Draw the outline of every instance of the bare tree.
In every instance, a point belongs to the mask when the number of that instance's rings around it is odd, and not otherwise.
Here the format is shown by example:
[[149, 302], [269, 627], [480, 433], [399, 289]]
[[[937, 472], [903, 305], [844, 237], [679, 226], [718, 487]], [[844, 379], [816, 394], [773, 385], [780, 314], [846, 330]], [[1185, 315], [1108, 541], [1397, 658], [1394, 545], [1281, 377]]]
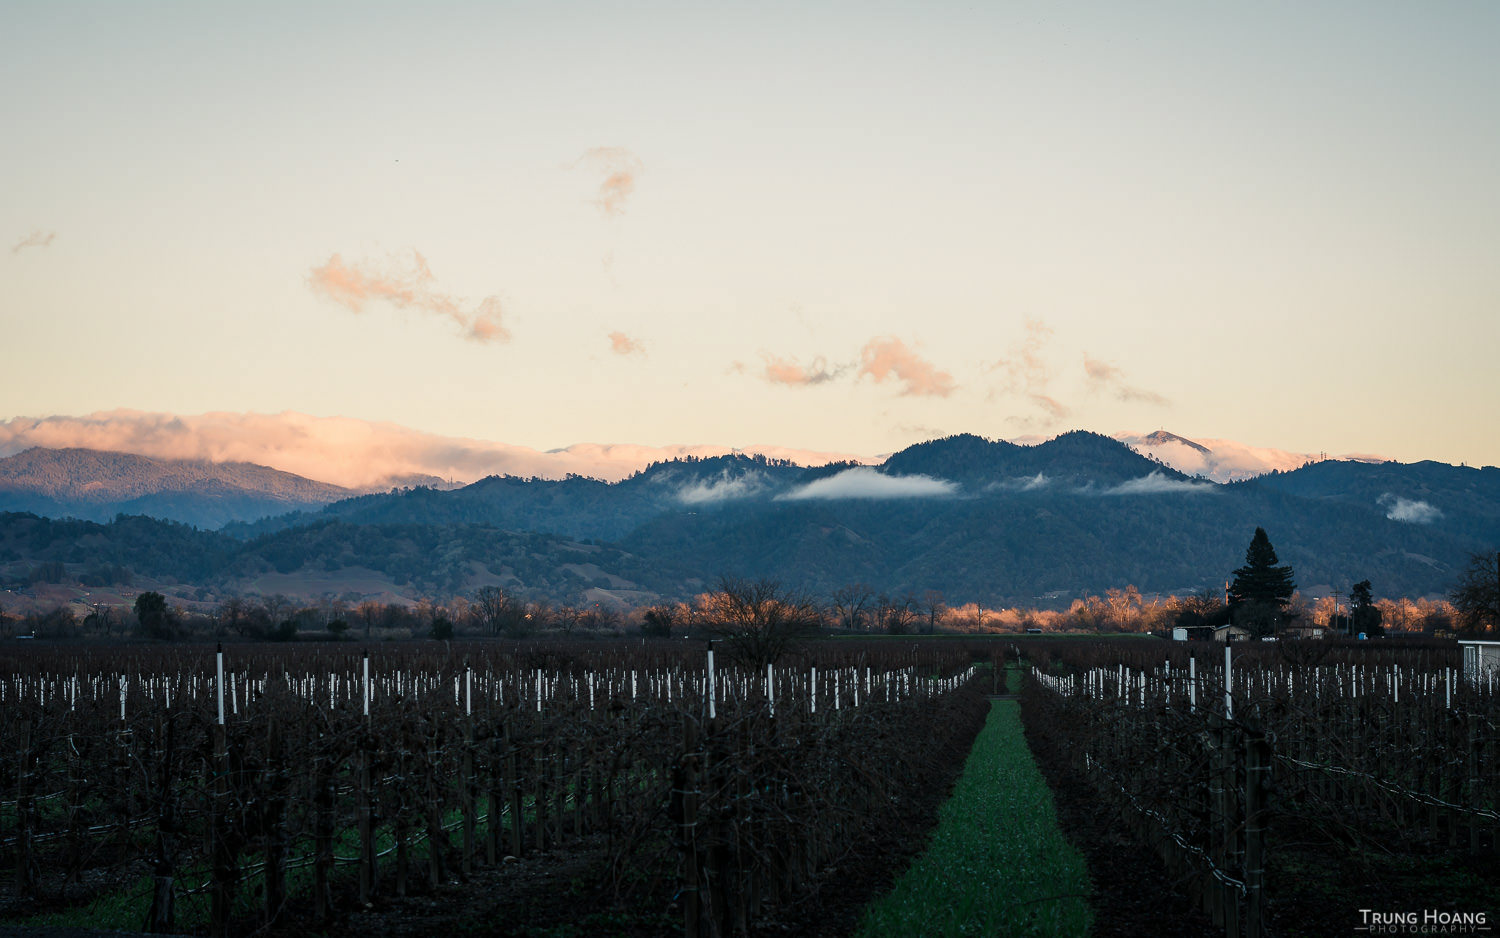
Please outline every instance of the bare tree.
[[512, 637], [519, 637], [527, 633], [531, 622], [525, 604], [498, 586], [486, 586], [476, 592], [472, 601], [476, 616], [493, 635], [505, 634]]
[[278, 593], [262, 599], [261, 604], [270, 623], [271, 628], [275, 629], [291, 618], [296, 609], [295, 603], [286, 595]]
[[918, 616], [918, 604], [916, 599], [910, 592], [899, 596], [892, 596], [888, 594], [882, 594], [877, 601], [877, 620], [883, 629], [892, 634], [909, 634]]
[[379, 621], [384, 611], [381, 604], [372, 600], [367, 600], [360, 603], [355, 610], [364, 628], [364, 636], [367, 642], [370, 638], [372, 626]]
[[573, 605], [565, 604], [555, 608], [553, 619], [564, 634], [570, 634], [579, 624], [582, 614], [580, 609]]
[[874, 590], [866, 583], [855, 583], [841, 587], [835, 591], [831, 599], [831, 604], [835, 625], [850, 630], [862, 629], [868, 620], [874, 598]]
[[926, 633], [931, 634], [935, 633], [938, 619], [946, 612], [947, 608], [942, 591], [930, 589], [923, 592], [922, 607], [927, 618]]
[[1448, 597], [1454, 608], [1459, 630], [1468, 635], [1492, 635], [1500, 630], [1500, 553], [1492, 555], [1484, 552], [1471, 555], [1469, 564]]
[[751, 581], [726, 576], [721, 578], [717, 589], [700, 597], [696, 617], [704, 631], [725, 643], [727, 658], [744, 666], [762, 668], [794, 650], [814, 632], [820, 620], [816, 606], [804, 596], [792, 594], [774, 580], [764, 579]]

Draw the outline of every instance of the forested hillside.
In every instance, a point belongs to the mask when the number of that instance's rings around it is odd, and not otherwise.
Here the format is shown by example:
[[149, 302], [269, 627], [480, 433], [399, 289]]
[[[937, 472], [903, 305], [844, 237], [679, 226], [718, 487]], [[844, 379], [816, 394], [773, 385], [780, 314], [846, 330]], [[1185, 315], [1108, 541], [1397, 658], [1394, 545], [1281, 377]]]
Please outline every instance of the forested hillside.
[[368, 570], [408, 595], [454, 595], [491, 583], [567, 603], [605, 593], [682, 598], [722, 574], [773, 578], [823, 593], [860, 581], [892, 593], [939, 591], [952, 603], [1065, 604], [1069, 598], [1131, 584], [1150, 594], [1218, 590], [1241, 560], [1250, 532], [1264, 526], [1303, 588], [1339, 588], [1369, 578], [1382, 596], [1445, 593], [1470, 554], [1500, 542], [1500, 471], [1436, 465], [1324, 463], [1231, 486], [1190, 479], [1100, 435], [1078, 432], [1030, 448], [965, 435], [924, 443], [895, 454], [879, 467], [844, 464], [807, 468], [759, 457], [731, 456], [663, 462], [614, 485], [577, 477], [553, 481], [492, 477], [451, 492], [422, 488], [344, 499], [316, 512], [297, 512], [212, 533], [136, 516], [101, 525], [9, 514], [0, 519], [0, 572], [11, 585], [41, 580], [89, 582], [129, 574], [233, 590], [277, 576], [276, 583], [337, 582], [339, 571]]

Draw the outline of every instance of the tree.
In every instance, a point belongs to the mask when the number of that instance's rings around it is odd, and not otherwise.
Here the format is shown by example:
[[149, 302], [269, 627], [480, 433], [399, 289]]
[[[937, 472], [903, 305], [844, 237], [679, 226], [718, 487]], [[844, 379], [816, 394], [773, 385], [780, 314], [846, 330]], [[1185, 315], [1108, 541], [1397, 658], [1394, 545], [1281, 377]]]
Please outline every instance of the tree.
[[785, 590], [774, 580], [765, 579], [750, 581], [725, 576], [721, 578], [717, 590], [699, 596], [698, 618], [704, 631], [725, 643], [728, 658], [743, 666], [761, 669], [798, 648], [814, 631], [820, 620], [816, 607], [809, 599]]
[[891, 634], [908, 634], [913, 631], [913, 627], [918, 615], [918, 604], [916, 599], [910, 592], [899, 597], [883, 594], [877, 599], [876, 619], [882, 629]]
[[1273, 635], [1286, 618], [1285, 611], [1295, 589], [1292, 567], [1278, 564], [1276, 552], [1263, 528], [1258, 527], [1246, 552], [1245, 566], [1235, 570], [1229, 593], [1229, 609], [1234, 622], [1259, 637]]
[[133, 609], [142, 634], [148, 637], [168, 639], [172, 637], [174, 631], [165, 596], [152, 590], [137, 595]]
[[452, 639], [454, 634], [454, 623], [447, 617], [439, 614], [432, 621], [429, 631], [430, 638], [437, 640], [447, 641]]
[[355, 610], [364, 627], [364, 637], [367, 642], [370, 638], [372, 626], [381, 618], [384, 610], [380, 603], [372, 600], [367, 600], [360, 603]]
[[947, 609], [943, 594], [939, 591], [930, 589], [925, 591], [923, 595], [922, 606], [928, 621], [925, 630], [928, 635], [936, 632], [937, 621], [946, 613]]
[[1220, 596], [1213, 590], [1204, 590], [1197, 594], [1174, 599], [1169, 605], [1169, 613], [1173, 627], [1191, 628], [1205, 626], [1215, 626], [1223, 624], [1228, 621], [1228, 612]]
[[648, 636], [665, 638], [670, 636], [671, 630], [676, 617], [674, 608], [669, 605], [661, 604], [646, 609], [643, 615], [642, 634]]
[[472, 603], [476, 618], [493, 634], [505, 634], [511, 637], [521, 637], [529, 631], [530, 621], [524, 604], [498, 586], [485, 586], [475, 593]]
[[1483, 635], [1491, 636], [1500, 631], [1500, 555], [1482, 552], [1471, 555], [1469, 563], [1448, 597], [1454, 608], [1458, 630], [1464, 634], [1476, 636]]
[[874, 592], [871, 587], [863, 583], [855, 583], [841, 587], [833, 593], [831, 600], [834, 621], [838, 626], [852, 631], [862, 628], [866, 621], [869, 607], [874, 597]]
[[1383, 614], [1373, 601], [1371, 582], [1367, 579], [1355, 584], [1351, 589], [1349, 601], [1351, 628], [1353, 632], [1362, 633], [1370, 637], [1384, 636]]

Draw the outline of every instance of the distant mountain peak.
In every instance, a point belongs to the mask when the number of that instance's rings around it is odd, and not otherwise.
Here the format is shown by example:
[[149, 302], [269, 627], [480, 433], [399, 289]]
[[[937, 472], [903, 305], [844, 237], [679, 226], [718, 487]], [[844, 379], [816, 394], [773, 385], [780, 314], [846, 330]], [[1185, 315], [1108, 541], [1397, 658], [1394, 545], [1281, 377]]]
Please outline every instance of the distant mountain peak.
[[1149, 434], [1142, 438], [1143, 443], [1153, 446], [1160, 446], [1172, 443], [1179, 443], [1187, 446], [1205, 455], [1212, 455], [1211, 449], [1196, 442], [1162, 429]]

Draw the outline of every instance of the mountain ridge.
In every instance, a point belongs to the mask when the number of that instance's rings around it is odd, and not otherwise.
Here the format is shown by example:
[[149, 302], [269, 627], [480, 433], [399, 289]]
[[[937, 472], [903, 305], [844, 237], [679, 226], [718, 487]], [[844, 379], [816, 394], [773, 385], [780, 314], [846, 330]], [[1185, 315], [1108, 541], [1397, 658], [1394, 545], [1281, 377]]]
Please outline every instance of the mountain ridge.
[[1500, 470], [1419, 464], [1326, 461], [1226, 485], [1190, 477], [1110, 437], [1081, 431], [1025, 446], [964, 433], [916, 444], [874, 466], [844, 461], [813, 467], [758, 455], [732, 454], [659, 461], [620, 481], [491, 476], [449, 491], [421, 486], [351, 497], [209, 532], [192, 532], [141, 517], [88, 528], [17, 514], [0, 516], [0, 526], [14, 532], [0, 544], [0, 578], [19, 585], [39, 575], [80, 581], [134, 575], [196, 582], [209, 591], [304, 588], [317, 594], [340, 570], [372, 571], [409, 595], [459, 595], [496, 582], [532, 597], [568, 602], [685, 597], [722, 574], [775, 578], [823, 593], [860, 580], [892, 594], [935, 590], [955, 602], [1013, 603], [1050, 602], [1127, 585], [1162, 593], [1216, 589], [1241, 560], [1250, 532], [1263, 525], [1305, 588], [1329, 590], [1369, 578], [1381, 595], [1440, 595], [1470, 554], [1500, 541]]
[[175, 460], [73, 447], [60, 449], [33, 447], [0, 460], [0, 510], [31, 511], [50, 516], [70, 516], [90, 520], [106, 520], [118, 514], [140, 514], [214, 528], [225, 523], [326, 504], [350, 496], [349, 490], [258, 464], [201, 460]]

